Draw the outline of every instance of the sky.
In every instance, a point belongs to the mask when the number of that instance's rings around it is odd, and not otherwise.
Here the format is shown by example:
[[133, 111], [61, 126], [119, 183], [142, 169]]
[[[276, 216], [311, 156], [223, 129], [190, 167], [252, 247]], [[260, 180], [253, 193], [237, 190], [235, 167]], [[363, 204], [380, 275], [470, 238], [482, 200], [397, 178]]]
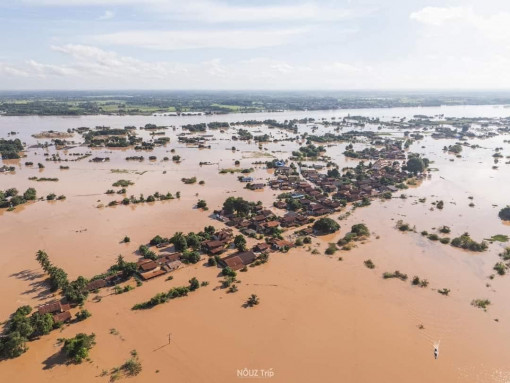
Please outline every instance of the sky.
[[0, 0], [0, 90], [31, 90], [42, 89], [75, 90], [85, 89], [238, 90], [353, 90], [459, 89], [510, 90], [510, 0], [500, 0], [239, 0]]

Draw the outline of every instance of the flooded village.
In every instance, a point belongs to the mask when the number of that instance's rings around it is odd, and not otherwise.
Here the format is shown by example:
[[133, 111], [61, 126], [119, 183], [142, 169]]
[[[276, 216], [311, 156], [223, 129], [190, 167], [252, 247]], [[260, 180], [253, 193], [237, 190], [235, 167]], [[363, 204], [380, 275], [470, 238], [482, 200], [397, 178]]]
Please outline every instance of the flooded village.
[[[508, 333], [509, 326], [510, 208], [510, 118], [504, 106], [455, 106], [441, 107], [193, 115], [156, 114], [152, 116], [0, 117], [0, 236], [2, 247], [0, 278], [3, 282], [0, 376], [14, 382], [20, 370], [37, 381], [65, 382], [71, 374], [76, 382], [122, 380], [141, 381], [232, 382], [257, 371], [272, 382], [336, 381], [503, 382], [510, 380]], [[81, 340], [85, 354], [70, 361], [61, 339], [75, 339], [76, 334], [94, 334]], [[441, 357], [435, 361], [433, 351], [441, 345]]]

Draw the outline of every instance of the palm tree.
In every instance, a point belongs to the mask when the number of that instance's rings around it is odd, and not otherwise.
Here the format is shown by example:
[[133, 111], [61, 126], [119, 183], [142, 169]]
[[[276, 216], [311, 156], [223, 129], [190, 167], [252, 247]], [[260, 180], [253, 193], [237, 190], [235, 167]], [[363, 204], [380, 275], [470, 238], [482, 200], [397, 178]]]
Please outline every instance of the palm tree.
[[40, 264], [45, 272], [49, 272], [47, 271], [51, 268], [51, 264], [49, 260], [48, 255], [44, 252], [45, 251], [39, 250], [36, 255], [36, 259]]
[[36, 260], [40, 263], [42, 263], [44, 259], [46, 259], [48, 258], [46, 253], [44, 251], [40, 250], [38, 250], [36, 254]]

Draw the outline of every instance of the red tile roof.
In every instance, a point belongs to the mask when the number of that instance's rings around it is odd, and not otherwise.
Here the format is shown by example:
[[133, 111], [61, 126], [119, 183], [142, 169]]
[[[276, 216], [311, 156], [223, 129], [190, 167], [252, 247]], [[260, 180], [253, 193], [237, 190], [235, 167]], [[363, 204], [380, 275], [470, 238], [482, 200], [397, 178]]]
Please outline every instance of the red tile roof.
[[164, 274], [166, 273], [166, 271], [161, 269], [157, 269], [159, 270], [150, 271], [145, 273], [140, 273], [142, 279], [147, 280], [151, 279]]
[[158, 268], [158, 263], [155, 262], [155, 261], [151, 261], [140, 265], [140, 269], [144, 271], [148, 271], [156, 268], [157, 266]]
[[38, 308], [38, 310], [39, 314], [43, 315], [47, 313], [51, 313], [60, 312], [62, 311], [61, 303], [58, 301], [54, 301], [43, 305]]
[[98, 279], [88, 283], [86, 287], [87, 290], [90, 291], [105, 287], [107, 284], [106, 280], [102, 279]]
[[68, 321], [71, 320], [71, 314], [69, 311], [67, 311], [53, 315], [53, 319], [55, 323], [63, 323]]
[[241, 252], [233, 254], [223, 258], [223, 262], [234, 270], [238, 270], [251, 263], [256, 259], [256, 255], [251, 251], [247, 251], [245, 252]]

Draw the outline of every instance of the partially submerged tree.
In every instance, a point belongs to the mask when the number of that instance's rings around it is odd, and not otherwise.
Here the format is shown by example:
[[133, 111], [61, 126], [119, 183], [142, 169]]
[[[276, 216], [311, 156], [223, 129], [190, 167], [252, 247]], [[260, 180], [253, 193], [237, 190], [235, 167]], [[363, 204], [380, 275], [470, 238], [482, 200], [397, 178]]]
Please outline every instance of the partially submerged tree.
[[63, 350], [67, 357], [74, 363], [80, 363], [88, 357], [89, 350], [95, 345], [95, 333], [88, 335], [84, 333], [78, 333], [75, 337], [67, 339], [61, 339], [64, 341]]
[[506, 221], [510, 221], [510, 206], [506, 206], [505, 208], [501, 209], [498, 215], [500, 219]]
[[339, 230], [340, 229], [340, 225], [332, 219], [330, 218], [324, 217], [314, 222], [313, 229], [319, 233], [322, 234], [328, 234], [333, 233]]
[[260, 300], [257, 295], [253, 294], [252, 293], [246, 302], [246, 305], [250, 307], [252, 307], [259, 304], [260, 302]]

